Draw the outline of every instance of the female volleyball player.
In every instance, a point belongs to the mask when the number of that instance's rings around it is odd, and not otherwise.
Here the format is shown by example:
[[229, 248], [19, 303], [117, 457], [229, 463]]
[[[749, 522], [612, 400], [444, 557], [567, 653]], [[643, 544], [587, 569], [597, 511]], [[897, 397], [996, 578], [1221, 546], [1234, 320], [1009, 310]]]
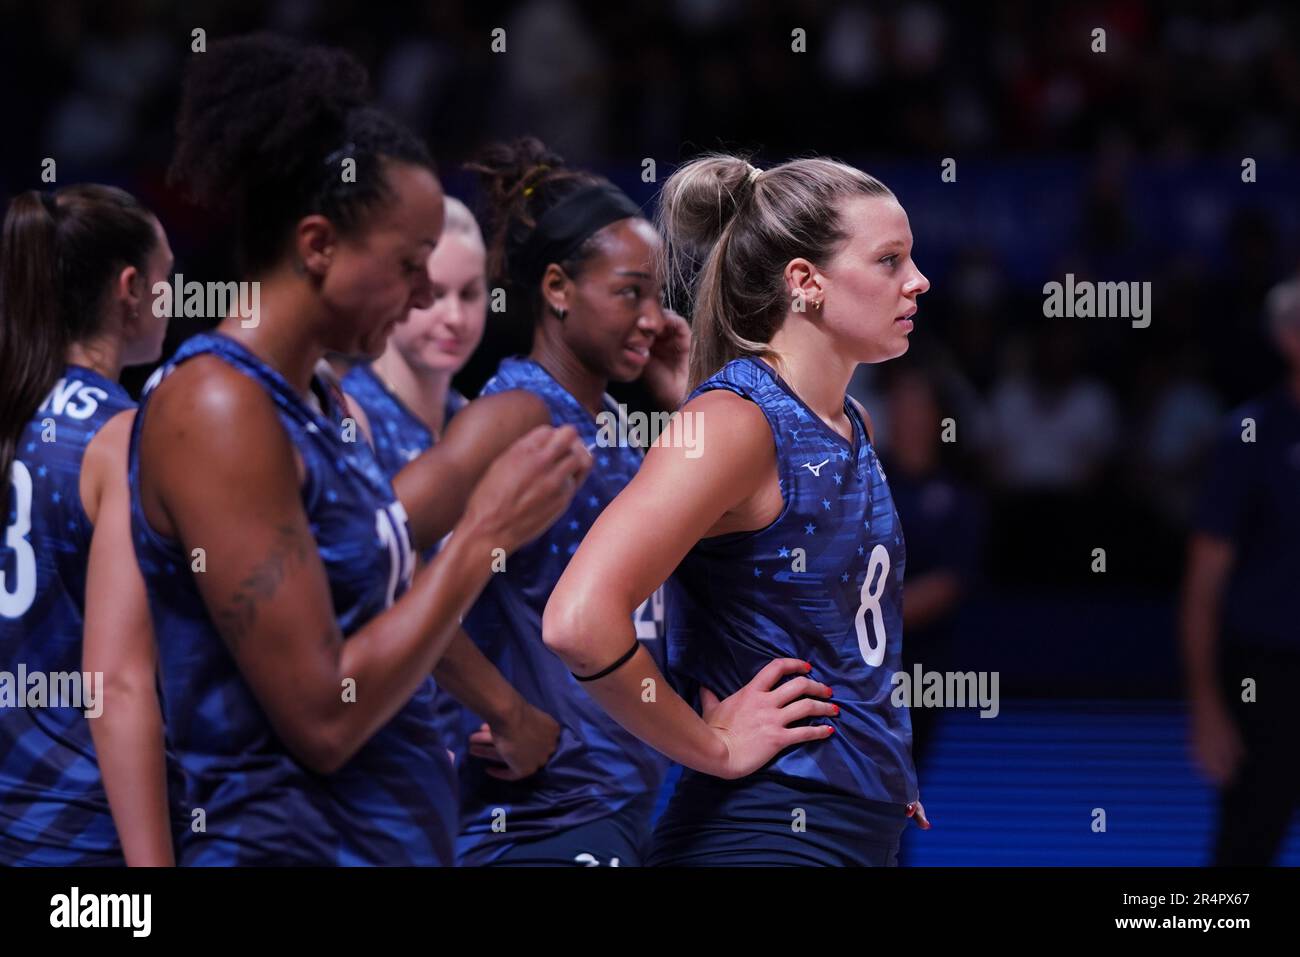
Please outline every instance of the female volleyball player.
[[[631, 866], [642, 862], [652, 804], [668, 762], [606, 716], [541, 641], [541, 614], [551, 590], [592, 521], [633, 477], [641, 461], [641, 450], [609, 441], [618, 412], [605, 392], [609, 382], [643, 379], [661, 403], [674, 408], [683, 395], [688, 331], [680, 318], [664, 312], [657, 270], [658, 236], [633, 201], [607, 181], [570, 168], [534, 139], [491, 148], [476, 166], [488, 193], [493, 223], [489, 273], [508, 279], [511, 313], [534, 323], [533, 351], [526, 357], [507, 358], [476, 400], [454, 418], [443, 445], [469, 475], [515, 438], [540, 424], [572, 425], [595, 456], [594, 468], [567, 511], [537, 540], [503, 565], [465, 619], [465, 629], [487, 656], [532, 703], [555, 717], [562, 727], [557, 752], [536, 776], [513, 784], [488, 776], [490, 753], [476, 740], [461, 768], [462, 830], [458, 848], [461, 864]], [[661, 653], [655, 600], [628, 608], [620, 628], [648, 641], [647, 655]], [[479, 719], [467, 713], [464, 731], [478, 727]]]
[[0, 669], [20, 678], [0, 699], [0, 863], [42, 865], [169, 864], [173, 856], [167, 801], [162, 723], [156, 695], [153, 639], [143, 582], [134, 563], [121, 560], [131, 549], [126, 464], [134, 403], [117, 381], [121, 368], [158, 359], [167, 320], [154, 315], [152, 286], [170, 273], [173, 256], [158, 220], [129, 194], [111, 187], [78, 184], [51, 193], [25, 192], [12, 199], [5, 217], [0, 275], [0, 496], [7, 504], [0, 563]]
[[342, 379], [347, 395], [359, 403], [369, 427], [376, 455], [386, 472], [394, 474], [437, 441], [449, 419], [467, 402], [452, 386], [452, 377], [464, 366], [482, 339], [487, 311], [486, 257], [481, 231], [469, 210], [456, 198], [444, 197], [445, 220], [442, 235], [427, 264], [434, 302], [426, 309], [413, 309], [407, 319], [395, 328], [382, 355], [372, 362], [356, 364]]
[[[434, 302], [427, 309], [412, 309], [407, 319], [395, 328], [382, 355], [372, 363], [357, 363], [342, 379], [351, 407], [370, 437], [380, 464], [391, 478], [418, 455], [433, 446], [451, 416], [467, 402], [452, 386], [452, 376], [464, 366], [482, 339], [487, 311], [486, 256], [482, 234], [471, 212], [457, 199], [445, 196], [445, 221], [442, 234], [427, 264]], [[554, 751], [560, 729], [554, 720], [528, 703], [501, 675], [462, 631], [446, 649], [433, 673], [438, 687], [438, 723], [448, 750], [462, 754], [469, 744], [460, 731], [458, 700], [487, 720], [475, 733], [496, 750], [502, 768], [493, 768], [491, 773], [515, 780], [535, 772]]]
[[351, 436], [339, 395], [312, 374], [325, 351], [378, 357], [394, 325], [432, 300], [425, 263], [440, 234], [443, 196], [424, 149], [403, 127], [363, 103], [364, 70], [347, 54], [262, 36], [221, 41], [193, 59], [184, 87], [172, 176], [208, 208], [233, 210], [246, 279], [260, 282], [260, 315], [222, 320], [216, 333], [187, 340], [143, 399], [132, 443], [133, 531], [159, 640], [163, 699], [170, 739], [186, 775], [186, 803], [193, 818], [178, 853], [183, 863], [451, 864], [455, 809], [451, 765], [434, 729], [431, 670], [490, 573], [494, 554], [508, 554], [552, 522], [584, 477], [590, 460], [571, 430], [537, 429], [510, 447], [479, 483], [449, 541], [411, 583], [412, 549], [430, 548], [447, 530], [436, 483], [389, 482], [366, 443]]
[[[886, 186], [858, 170], [826, 159], [801, 159], [761, 172], [737, 157], [709, 156], [686, 164], [664, 184], [659, 217], [676, 276], [696, 264], [690, 396], [680, 415], [696, 417], [703, 448], [682, 449], [682, 419], [651, 450], [637, 477], [597, 520], [551, 597], [544, 622], [544, 640], [586, 684], [594, 697], [629, 730], [687, 768], [655, 833], [655, 864], [891, 864], [906, 817], [919, 811], [907, 710], [890, 704], [901, 639], [902, 534], [864, 413], [845, 393], [856, 364], [883, 361], [904, 353], [917, 298], [929, 285], [912, 260], [908, 217]], [[750, 693], [794, 700], [814, 689], [810, 678], [796, 678], [769, 692], [744, 686], [773, 657], [807, 658], [814, 678], [833, 687], [838, 725], [814, 723], [797, 730], [803, 743], [768, 760], [795, 732], [778, 724], [756, 728], [733, 713]], [[666, 578], [669, 655], [673, 671], [697, 686], [704, 720], [664, 684], [655, 662], [632, 642], [627, 614]], [[801, 718], [822, 715], [822, 703], [806, 700]], [[643, 701], [646, 681], [660, 690], [655, 704]], [[718, 705], [715, 695], [740, 693]]]

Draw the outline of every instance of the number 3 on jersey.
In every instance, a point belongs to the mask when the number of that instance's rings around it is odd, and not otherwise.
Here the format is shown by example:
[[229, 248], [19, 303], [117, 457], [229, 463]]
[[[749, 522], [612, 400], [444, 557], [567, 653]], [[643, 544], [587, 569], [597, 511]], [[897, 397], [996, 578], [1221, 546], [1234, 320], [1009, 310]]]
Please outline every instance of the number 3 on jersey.
[[[882, 663], [885, 655], [886, 633], [880, 601], [886, 588], [890, 566], [889, 553], [883, 544], [876, 544], [872, 551], [860, 594], [861, 603], [855, 617], [855, 625], [859, 649], [868, 666], [877, 667]], [[866, 617], [869, 611], [871, 616], [869, 635]]]
[[15, 504], [15, 519], [5, 530], [4, 544], [14, 555], [12, 577], [0, 568], [0, 616], [13, 619], [21, 616], [30, 608], [36, 594], [36, 563], [34, 551], [27, 537], [30, 528], [33, 485], [30, 473], [24, 463], [14, 460], [11, 473], [11, 483]]

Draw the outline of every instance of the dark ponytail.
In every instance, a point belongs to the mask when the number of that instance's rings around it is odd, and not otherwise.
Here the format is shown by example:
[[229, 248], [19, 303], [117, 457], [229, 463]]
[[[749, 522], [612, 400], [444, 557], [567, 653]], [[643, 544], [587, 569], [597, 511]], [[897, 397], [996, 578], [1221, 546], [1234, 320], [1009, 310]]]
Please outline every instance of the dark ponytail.
[[0, 245], [0, 502], [7, 501], [10, 473], [24, 429], [63, 371], [69, 346], [97, 335], [102, 325], [104, 297], [113, 276], [129, 265], [142, 271], [157, 241], [152, 214], [122, 189], [95, 185], [76, 185], [51, 194], [30, 190], [14, 197], [8, 205]]

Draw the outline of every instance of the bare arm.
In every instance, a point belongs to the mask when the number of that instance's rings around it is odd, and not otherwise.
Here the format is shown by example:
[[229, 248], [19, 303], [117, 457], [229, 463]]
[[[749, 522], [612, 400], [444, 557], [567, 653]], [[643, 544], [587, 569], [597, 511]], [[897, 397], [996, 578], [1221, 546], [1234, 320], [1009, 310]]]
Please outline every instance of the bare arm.
[[[514, 391], [474, 401], [461, 411], [461, 425], [430, 452], [426, 453], [405, 469], [397, 493], [413, 523], [421, 527], [415, 538], [440, 540], [463, 509], [470, 491], [498, 455], [527, 431], [551, 420], [545, 405], [529, 393]], [[486, 722], [470, 742], [469, 752], [507, 767], [489, 767], [486, 773], [505, 779], [519, 779], [534, 773], [550, 758], [558, 741], [559, 727], [549, 715], [532, 706], [516, 691], [463, 631], [457, 631], [433, 671], [439, 686]], [[372, 440], [371, 426], [363, 408], [351, 395], [345, 395], [348, 411], [357, 421], [368, 442]]]
[[[205, 548], [207, 570], [196, 578], [199, 590], [215, 624], [249, 686], [285, 745], [307, 766], [324, 774], [338, 769], [404, 705], [432, 669], [488, 577], [493, 548], [511, 551], [538, 534], [561, 514], [591, 462], [572, 429], [534, 429], [489, 470], [470, 499], [452, 538], [400, 599], [344, 642], [334, 618], [327, 579], [300, 500], [293, 449], [266, 394], [257, 384], [216, 360], [198, 358], [181, 368], [158, 387], [142, 439], [145, 502], [156, 529], [171, 528], [184, 549]], [[343, 702], [344, 680], [355, 680], [355, 701]]]
[[1241, 740], [1220, 689], [1217, 659], [1217, 644], [1220, 631], [1222, 602], [1235, 559], [1235, 547], [1225, 540], [1199, 532], [1190, 539], [1182, 601], [1180, 631], [1184, 668], [1193, 722], [1193, 745], [1198, 761], [1212, 780], [1223, 783], [1232, 777], [1244, 753]]
[[438, 543], [459, 520], [475, 486], [493, 462], [516, 440], [538, 426], [550, 425], [551, 417], [543, 400], [520, 389], [474, 400], [452, 418], [443, 437], [435, 446], [412, 461], [393, 478], [394, 489], [409, 517], [412, 540], [417, 550], [423, 551]]
[[1216, 647], [1220, 624], [1222, 602], [1235, 557], [1235, 549], [1230, 542], [1204, 534], [1195, 534], [1190, 539], [1181, 608], [1181, 633], [1185, 672], [1189, 692], [1192, 696], [1219, 695]]
[[[637, 606], [668, 577], [693, 545], [708, 534], [763, 526], [772, 516], [772, 493], [776, 490], [775, 449], [769, 426], [758, 407], [733, 394], [717, 390], [694, 399], [682, 410], [701, 417], [708, 440], [699, 458], [687, 458], [676, 433], [682, 422], [675, 416], [659, 446], [652, 447], [636, 477], [595, 522], [553, 592], [543, 617], [543, 639], [576, 675], [590, 675], [605, 669], [633, 646], [635, 631], [631, 618]], [[784, 747], [829, 736], [831, 725], [786, 728], [787, 724], [809, 716], [834, 714], [835, 706], [802, 695], [830, 696], [827, 687], [803, 676], [770, 690], [783, 674], [808, 673], [808, 663], [783, 658], [770, 663], [746, 687], [719, 704], [709, 689], [702, 690], [703, 718], [666, 683], [649, 653], [640, 647], [632, 659], [609, 675], [583, 685], [593, 698], [629, 731], [680, 764], [722, 777], [740, 777], [757, 769]], [[655, 688], [653, 705], [642, 698], [645, 689]]]
[[963, 594], [962, 578], [953, 570], [939, 569], [917, 578], [908, 580], [903, 619], [905, 634], [908, 629], [922, 628], [946, 616], [957, 607]]
[[163, 722], [156, 691], [156, 650], [145, 585], [134, 557], [130, 523], [127, 451], [134, 412], [123, 412], [102, 428], [87, 448], [82, 471], [83, 503], [94, 525], [87, 572], [83, 645], [83, 671], [104, 675], [104, 695], [99, 715], [88, 719], [107, 796], [128, 866], [172, 866], [174, 861], [168, 806]]
[[561, 729], [551, 716], [530, 704], [505, 678], [465, 632], [459, 630], [433, 672], [438, 685], [486, 722], [470, 739], [468, 749], [471, 755], [507, 765], [508, 770], [488, 766], [485, 772], [492, 776], [512, 780], [526, 777], [541, 768], [554, 752]]

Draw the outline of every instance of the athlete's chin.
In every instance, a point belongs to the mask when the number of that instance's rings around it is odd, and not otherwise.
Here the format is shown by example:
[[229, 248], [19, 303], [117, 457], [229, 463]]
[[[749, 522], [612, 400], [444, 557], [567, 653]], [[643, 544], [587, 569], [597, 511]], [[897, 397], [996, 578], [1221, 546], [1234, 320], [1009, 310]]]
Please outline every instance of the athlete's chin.
[[363, 338], [357, 344], [355, 350], [357, 354], [363, 356], [372, 361], [379, 358], [385, 351], [389, 340], [397, 324], [397, 319], [386, 323]]
[[641, 378], [649, 362], [649, 356], [626, 348], [609, 365], [609, 378], [613, 381], [623, 383], [630, 383]]

